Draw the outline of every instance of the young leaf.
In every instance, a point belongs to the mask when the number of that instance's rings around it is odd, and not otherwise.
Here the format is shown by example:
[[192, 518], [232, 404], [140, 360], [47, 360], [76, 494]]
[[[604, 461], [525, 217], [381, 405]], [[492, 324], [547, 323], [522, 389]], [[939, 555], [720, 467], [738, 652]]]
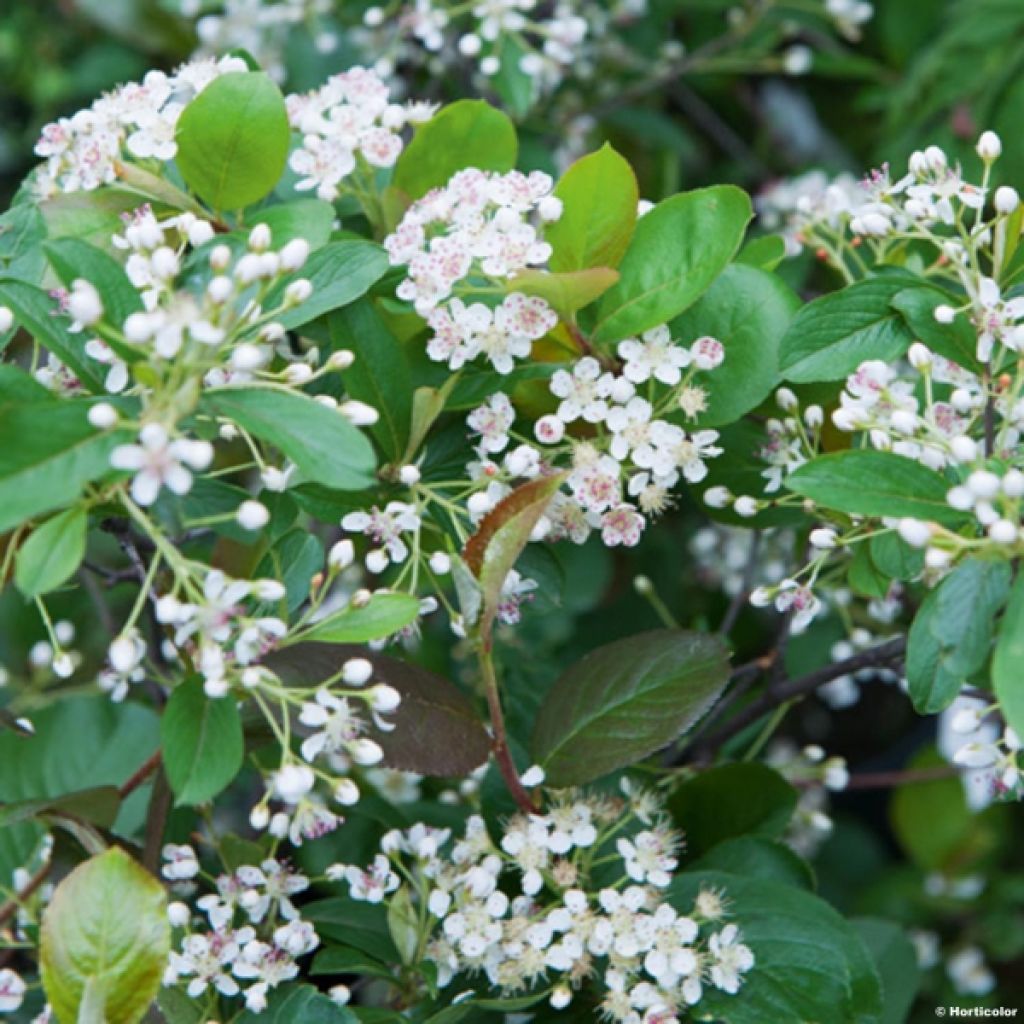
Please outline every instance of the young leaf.
[[15, 580], [18, 587], [27, 598], [33, 598], [54, 590], [66, 581], [78, 568], [84, 556], [88, 516], [82, 508], [71, 508], [53, 517], [36, 529], [18, 551], [15, 563]]
[[275, 187], [285, 168], [290, 140], [290, 132], [284, 100], [279, 89], [266, 74], [259, 72], [233, 72], [216, 78], [186, 106], [177, 123], [175, 134], [178, 149], [176, 162], [186, 183], [217, 212], [244, 208], [264, 197]]
[[230, 419], [250, 433], [280, 449], [310, 479], [339, 490], [360, 490], [372, 484], [376, 462], [371, 444], [362, 432], [348, 422], [342, 414], [304, 395], [276, 388], [254, 386], [216, 389], [206, 392], [201, 403], [205, 411]]
[[786, 379], [796, 382], [840, 380], [853, 373], [864, 360], [892, 361], [902, 355], [914, 339], [900, 315], [891, 307], [892, 299], [913, 280], [904, 272], [864, 280], [815, 300], [798, 311], [781, 343], [781, 368]]
[[715, 635], [672, 630], [661, 630], [638, 634], [595, 649], [570, 668], [556, 682], [539, 709], [531, 744], [533, 759], [546, 770], [548, 784], [557, 787], [584, 784], [641, 759], [667, 745], [691, 728], [708, 710], [728, 682], [729, 664], [724, 642]]
[[515, 127], [507, 116], [481, 100], [460, 100], [442, 108], [433, 118], [417, 128], [413, 138], [401, 155], [395, 167], [393, 185], [412, 200], [418, 199], [434, 188], [442, 186], [459, 170], [471, 167], [486, 171], [507, 172], [515, 166], [518, 149]]
[[733, 918], [743, 932], [741, 941], [753, 951], [757, 966], [744, 976], [741, 994], [731, 995], [708, 986], [703, 992], [700, 1011], [721, 1024], [760, 1024], [803, 1021], [819, 1024], [870, 1024], [876, 1020], [882, 1004], [881, 986], [873, 961], [855, 930], [828, 903], [806, 891], [763, 878], [751, 878], [719, 871], [703, 871], [680, 874], [667, 891], [668, 901], [683, 914], [691, 912], [697, 892], [702, 888], [713, 888], [728, 894]]
[[722, 341], [725, 348], [725, 362], [712, 372], [697, 374], [696, 383], [707, 392], [707, 411], [699, 416], [700, 427], [730, 424], [762, 402], [777, 386], [779, 379], [779, 344], [800, 303], [798, 298], [780, 278], [761, 270], [740, 265], [731, 265], [725, 269], [701, 298], [672, 324], [673, 336], [685, 345], [702, 336], [709, 335]]
[[996, 616], [1005, 601], [1009, 588], [1011, 573], [1009, 563], [972, 559], [960, 563], [922, 603], [909, 632], [906, 667], [910, 698], [920, 714], [934, 714], [946, 708], [954, 699], [967, 678], [982, 668], [989, 655]]
[[317, 641], [325, 643], [363, 643], [388, 637], [416, 621], [420, 611], [419, 600], [414, 596], [402, 593], [389, 593], [377, 591], [366, 604], [359, 606], [350, 605], [314, 623], [302, 636], [303, 641]]
[[58, 194], [40, 202], [38, 210], [45, 222], [45, 235], [52, 239], [77, 239], [110, 253], [114, 250], [112, 236], [121, 234], [124, 228], [122, 216], [137, 209], [142, 203], [139, 194], [125, 189], [107, 186], [95, 190]]
[[[166, 914], [166, 896], [162, 885], [119, 848], [113, 847], [80, 865], [59, 884], [45, 913], [41, 931], [40, 967], [45, 994], [59, 1021], [92, 1020], [134, 1024], [141, 1020], [159, 990], [170, 947], [170, 927]], [[80, 1015], [89, 1003], [95, 1016]]]
[[992, 664], [992, 683], [1001, 710], [1009, 726], [1020, 736], [1024, 736], [1024, 575], [1019, 574], [1015, 583], [1001, 624]]
[[712, 768], [681, 784], [668, 799], [668, 807], [677, 826], [685, 831], [689, 856], [700, 856], [719, 843], [732, 838], [747, 835], [774, 837], [781, 835], [789, 822], [797, 803], [797, 791], [769, 766], [753, 762], [742, 762]]
[[371, 734], [384, 750], [384, 763], [391, 768], [432, 776], [464, 777], [486, 761], [490, 752], [490, 739], [471, 701], [448, 680], [415, 664], [355, 646], [303, 643], [271, 654], [263, 661], [287, 683], [310, 686], [322, 682], [339, 672], [345, 661], [353, 657], [365, 657], [373, 663], [374, 680], [394, 687], [402, 697], [399, 707], [389, 718], [397, 727], [392, 731], [373, 730]]
[[671, 320], [698, 299], [735, 255], [752, 214], [748, 195], [734, 186], [717, 186], [676, 195], [664, 200], [638, 221], [632, 240], [619, 266], [620, 281], [601, 298], [592, 340], [603, 347]]
[[392, 898], [388, 906], [387, 919], [390, 934], [403, 964], [410, 965], [414, 960], [418, 942], [419, 929], [416, 910], [413, 904], [408, 886], [404, 884]]
[[190, 678], [177, 685], [172, 692], [161, 717], [161, 744], [164, 769], [178, 806], [202, 804], [209, 801], [224, 789], [236, 776], [242, 765], [244, 754], [244, 744], [241, 720], [237, 706], [231, 696], [215, 699], [208, 697], [198, 679]]
[[84, 485], [111, 472], [109, 457], [115, 446], [127, 438], [124, 432], [99, 433], [87, 420], [88, 402], [68, 400], [60, 403], [34, 403], [4, 406], [0, 411], [0, 533], [36, 516], [71, 504], [78, 499]]
[[330, 243], [315, 251], [300, 270], [270, 290], [263, 308], [272, 308], [280, 302], [289, 283], [296, 279], [307, 279], [314, 287], [309, 299], [276, 317], [277, 321], [289, 329], [297, 328], [333, 310], [346, 306], [362, 296], [385, 274], [388, 268], [387, 256], [379, 245], [360, 239], [353, 239]]
[[482, 604], [479, 623], [480, 634], [487, 640], [501, 601], [501, 592], [508, 575], [528, 542], [532, 532], [564, 480], [564, 473], [538, 478], [521, 485], [504, 498], [480, 521], [476, 533], [467, 541], [462, 558], [480, 584]]
[[545, 299], [562, 319], [570, 320], [577, 311], [589, 305], [615, 284], [619, 277], [615, 270], [602, 266], [583, 270], [561, 273], [549, 273], [539, 270], [525, 270], [510, 279], [507, 286], [510, 291], [520, 292]]
[[823, 506], [852, 515], [892, 517], [910, 517], [950, 524], [962, 523], [964, 514], [952, 508], [945, 500], [949, 486], [941, 475], [908, 458], [888, 452], [858, 449], [817, 456], [783, 479], [787, 488]]
[[606, 143], [600, 150], [583, 157], [571, 165], [557, 184], [554, 193], [564, 204], [560, 218], [546, 228], [545, 237], [553, 249], [549, 267], [556, 272], [576, 271], [592, 267], [614, 268], [619, 264], [630, 243], [636, 222], [638, 187], [636, 177], [629, 163]]

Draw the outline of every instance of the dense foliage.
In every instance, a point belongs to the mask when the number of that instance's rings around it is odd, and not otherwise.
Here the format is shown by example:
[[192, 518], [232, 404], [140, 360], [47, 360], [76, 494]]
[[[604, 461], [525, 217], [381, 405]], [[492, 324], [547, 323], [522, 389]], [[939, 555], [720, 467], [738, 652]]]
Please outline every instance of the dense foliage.
[[[664, 3], [403, 0], [381, 7], [308, 0], [131, 3], [77, 3], [74, 18], [51, 33], [46, 6], [25, 5], [0, 25], [11, 196], [0, 237], [0, 1018], [40, 1022], [331, 1022], [881, 1024], [933, 1020], [938, 1006], [997, 1010], [1019, 999], [1024, 930], [1018, 805], [1024, 712], [1024, 453], [1024, 206], [1013, 80], [1024, 23], [1018, 3], [830, 0]], [[45, 35], [48, 64], [18, 41]]]

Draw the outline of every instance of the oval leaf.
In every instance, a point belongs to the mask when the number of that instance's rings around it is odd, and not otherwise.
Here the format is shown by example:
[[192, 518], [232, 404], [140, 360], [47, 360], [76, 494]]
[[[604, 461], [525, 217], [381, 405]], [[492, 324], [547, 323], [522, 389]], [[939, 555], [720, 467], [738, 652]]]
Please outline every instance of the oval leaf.
[[248, 432], [280, 449], [310, 480], [340, 490], [361, 490], [372, 482], [376, 461], [370, 441], [340, 413], [302, 394], [266, 387], [240, 387], [208, 391], [201, 404], [208, 411], [232, 420]]
[[561, 676], [542, 703], [532, 738], [533, 759], [544, 767], [549, 785], [560, 787], [583, 784], [641, 759], [668, 744], [692, 727], [712, 705], [728, 681], [729, 665], [724, 641], [715, 635], [673, 630], [659, 630], [636, 635], [593, 650]]
[[80, 865], [58, 886], [42, 920], [40, 966], [45, 993], [59, 1021], [75, 1021], [86, 1002], [96, 1015], [91, 1019], [133, 1024], [141, 1019], [159, 990], [170, 947], [170, 928], [166, 915], [166, 898], [162, 885], [116, 846]]
[[261, 199], [273, 189], [285, 168], [290, 140], [290, 132], [285, 104], [279, 88], [263, 72], [234, 72], [218, 77], [187, 105], [177, 123], [175, 135], [178, 148], [176, 162], [187, 184], [216, 211], [241, 209]]
[[302, 636], [303, 640], [331, 643], [363, 643], [388, 637], [416, 621], [420, 611], [419, 599], [409, 594], [379, 592], [372, 595], [368, 602], [360, 607], [351, 605], [316, 622]]
[[671, 320], [698, 299], [735, 255], [752, 214], [749, 196], [735, 186], [717, 186], [679, 194], [663, 201], [637, 222], [634, 236], [619, 266], [620, 281], [600, 299], [593, 341], [605, 346]]
[[947, 504], [946, 496], [949, 486], [942, 476], [910, 459], [896, 454], [871, 450], [850, 450], [820, 456], [806, 463], [783, 480], [787, 488], [823, 506], [853, 515], [892, 517], [912, 517], [948, 524], [960, 523], [965, 515]]
[[1024, 736], [1024, 575], [1018, 575], [1001, 625], [992, 665], [992, 680], [995, 693], [1000, 703], [1001, 710], [1008, 724], [1020, 736]]
[[237, 775], [244, 758], [243, 730], [237, 706], [230, 697], [211, 699], [205, 693], [202, 685], [197, 679], [187, 679], [173, 690], [161, 717], [161, 741], [164, 769], [178, 806], [205, 803], [222, 791]]
[[18, 552], [15, 564], [15, 580], [18, 587], [26, 597], [31, 598], [50, 592], [64, 583], [78, 568], [85, 554], [87, 515], [83, 509], [73, 508], [55, 516], [34, 531]]

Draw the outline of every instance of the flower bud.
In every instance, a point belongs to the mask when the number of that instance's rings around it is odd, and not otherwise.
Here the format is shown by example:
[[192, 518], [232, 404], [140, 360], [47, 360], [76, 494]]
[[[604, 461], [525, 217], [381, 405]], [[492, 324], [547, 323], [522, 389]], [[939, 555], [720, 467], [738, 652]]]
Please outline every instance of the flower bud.
[[954, 321], [956, 314], [956, 310], [947, 304], [941, 304], [935, 308], [933, 314], [934, 318], [938, 323], [945, 324], [950, 324]]
[[748, 518], [755, 516], [758, 510], [756, 499], [750, 496], [741, 496], [735, 499], [733, 506], [734, 512], [741, 517]]
[[932, 362], [932, 353], [925, 345], [920, 342], [914, 342], [910, 347], [907, 356], [911, 366], [920, 372], [926, 372], [931, 368]]
[[1002, 144], [998, 135], [992, 131], [984, 131], [977, 141], [976, 150], [980, 158], [987, 163], [998, 159], [1002, 152]]
[[718, 485], [710, 488], [704, 492], [703, 497], [704, 501], [710, 508], [723, 509], [731, 502], [732, 498], [731, 492], [724, 486]]
[[449, 573], [451, 569], [451, 557], [446, 553], [441, 551], [437, 551], [430, 555], [429, 564], [431, 571], [438, 575], [445, 575]]
[[6, 306], [0, 306], [0, 333], [5, 333], [11, 329], [14, 323], [14, 316], [12, 310]]
[[1020, 202], [1020, 197], [1016, 190], [1009, 186], [1002, 186], [997, 188], [994, 197], [994, 207], [997, 213], [1005, 215], [1013, 213], [1017, 208]]
[[816, 528], [810, 532], [809, 539], [811, 545], [816, 548], [822, 550], [828, 550], [836, 547], [838, 540], [838, 534], [834, 529], [828, 528]]
[[100, 402], [90, 407], [88, 414], [88, 419], [90, 424], [98, 429], [108, 429], [114, 426], [118, 421], [118, 413], [114, 406], [106, 402]]
[[399, 479], [402, 484], [411, 487], [416, 485], [421, 480], [421, 473], [418, 467], [412, 464], [407, 464], [400, 469], [399, 474]]
[[310, 248], [308, 242], [301, 238], [295, 238], [290, 241], [280, 250], [279, 257], [281, 271], [293, 272], [301, 268], [305, 263], [308, 257]]
[[372, 678], [373, 672], [372, 662], [365, 658], [350, 658], [344, 663], [342, 671], [342, 679], [348, 685], [354, 687], [362, 687]]
[[900, 536], [911, 547], [920, 548], [925, 546], [931, 538], [931, 528], [928, 523], [908, 517], [900, 519], [897, 530]]
[[248, 241], [249, 248], [255, 252], [261, 252], [269, 248], [272, 240], [271, 231], [268, 225], [264, 223], [260, 223], [255, 226], [250, 233]]
[[246, 500], [240, 504], [236, 512], [236, 518], [240, 526], [247, 530], [253, 531], [261, 529], [268, 523], [270, 516], [269, 510], [261, 502], [254, 500]]
[[339, 411], [349, 422], [358, 427], [371, 426], [379, 420], [379, 415], [378, 411], [366, 403], [350, 398], [339, 406]]

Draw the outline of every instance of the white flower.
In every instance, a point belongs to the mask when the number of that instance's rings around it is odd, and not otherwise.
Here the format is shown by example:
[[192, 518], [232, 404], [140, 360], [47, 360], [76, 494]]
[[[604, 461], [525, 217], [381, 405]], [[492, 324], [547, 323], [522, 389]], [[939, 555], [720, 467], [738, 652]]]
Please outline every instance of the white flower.
[[172, 881], [180, 881], [189, 880], [198, 875], [200, 868], [194, 849], [190, 846], [184, 845], [166, 844], [162, 850], [162, 857], [166, 863], [163, 866], [161, 872], [164, 877]]
[[641, 341], [631, 337], [619, 343], [617, 352], [624, 361], [623, 373], [632, 383], [641, 384], [652, 378], [674, 387], [682, 380], [682, 369], [691, 363], [691, 355], [689, 351], [673, 343], [668, 326], [663, 325], [644, 332]]
[[490, 397], [487, 403], [473, 410], [467, 418], [467, 423], [472, 430], [480, 435], [480, 447], [484, 452], [493, 453], [501, 452], [509, 444], [508, 431], [511, 427], [515, 417], [515, 412], [509, 399], [504, 393], [499, 392]]
[[315, 779], [313, 771], [305, 765], [293, 763], [284, 764], [273, 775], [271, 781], [275, 794], [286, 803], [294, 805], [299, 803], [313, 788]]
[[388, 503], [383, 511], [374, 506], [371, 512], [355, 512], [347, 514], [341, 521], [342, 528], [351, 532], [360, 532], [366, 535], [386, 553], [389, 560], [395, 563], [402, 563], [408, 556], [409, 550], [401, 535], [406, 532], [416, 533], [420, 527], [420, 516], [412, 505], [397, 501], [393, 501]]
[[131, 487], [132, 496], [137, 503], [144, 506], [153, 504], [164, 487], [179, 495], [187, 493], [192, 486], [192, 474], [189, 469], [202, 470], [208, 467], [213, 457], [213, 447], [207, 442], [181, 438], [171, 440], [162, 424], [150, 423], [141, 428], [138, 444], [120, 445], [111, 452], [110, 461], [113, 468], [135, 472]]
[[740, 942], [740, 932], [736, 925], [728, 924], [722, 931], [711, 936], [709, 943], [709, 951], [713, 959], [710, 971], [711, 982], [718, 988], [730, 994], [736, 994], [741, 984], [741, 975], [754, 967], [754, 956], [750, 949]]
[[353, 866], [343, 867], [339, 865], [333, 866], [336, 870], [328, 869], [328, 877], [344, 877], [349, 884], [350, 894], [353, 899], [373, 903], [380, 903], [388, 893], [395, 891], [400, 883], [398, 875], [393, 872], [387, 856], [380, 854], [375, 857], [370, 869], [363, 870]]
[[577, 362], [571, 372], [560, 370], [553, 375], [550, 385], [551, 393], [562, 399], [556, 414], [566, 424], [581, 418], [590, 423], [599, 423], [606, 417], [608, 410], [607, 399], [611, 392], [612, 379], [610, 374], [602, 374], [600, 365], [594, 357], [587, 356]]
[[18, 1010], [22, 1003], [27, 987], [21, 977], [9, 968], [0, 969], [0, 1013], [12, 1013]]

